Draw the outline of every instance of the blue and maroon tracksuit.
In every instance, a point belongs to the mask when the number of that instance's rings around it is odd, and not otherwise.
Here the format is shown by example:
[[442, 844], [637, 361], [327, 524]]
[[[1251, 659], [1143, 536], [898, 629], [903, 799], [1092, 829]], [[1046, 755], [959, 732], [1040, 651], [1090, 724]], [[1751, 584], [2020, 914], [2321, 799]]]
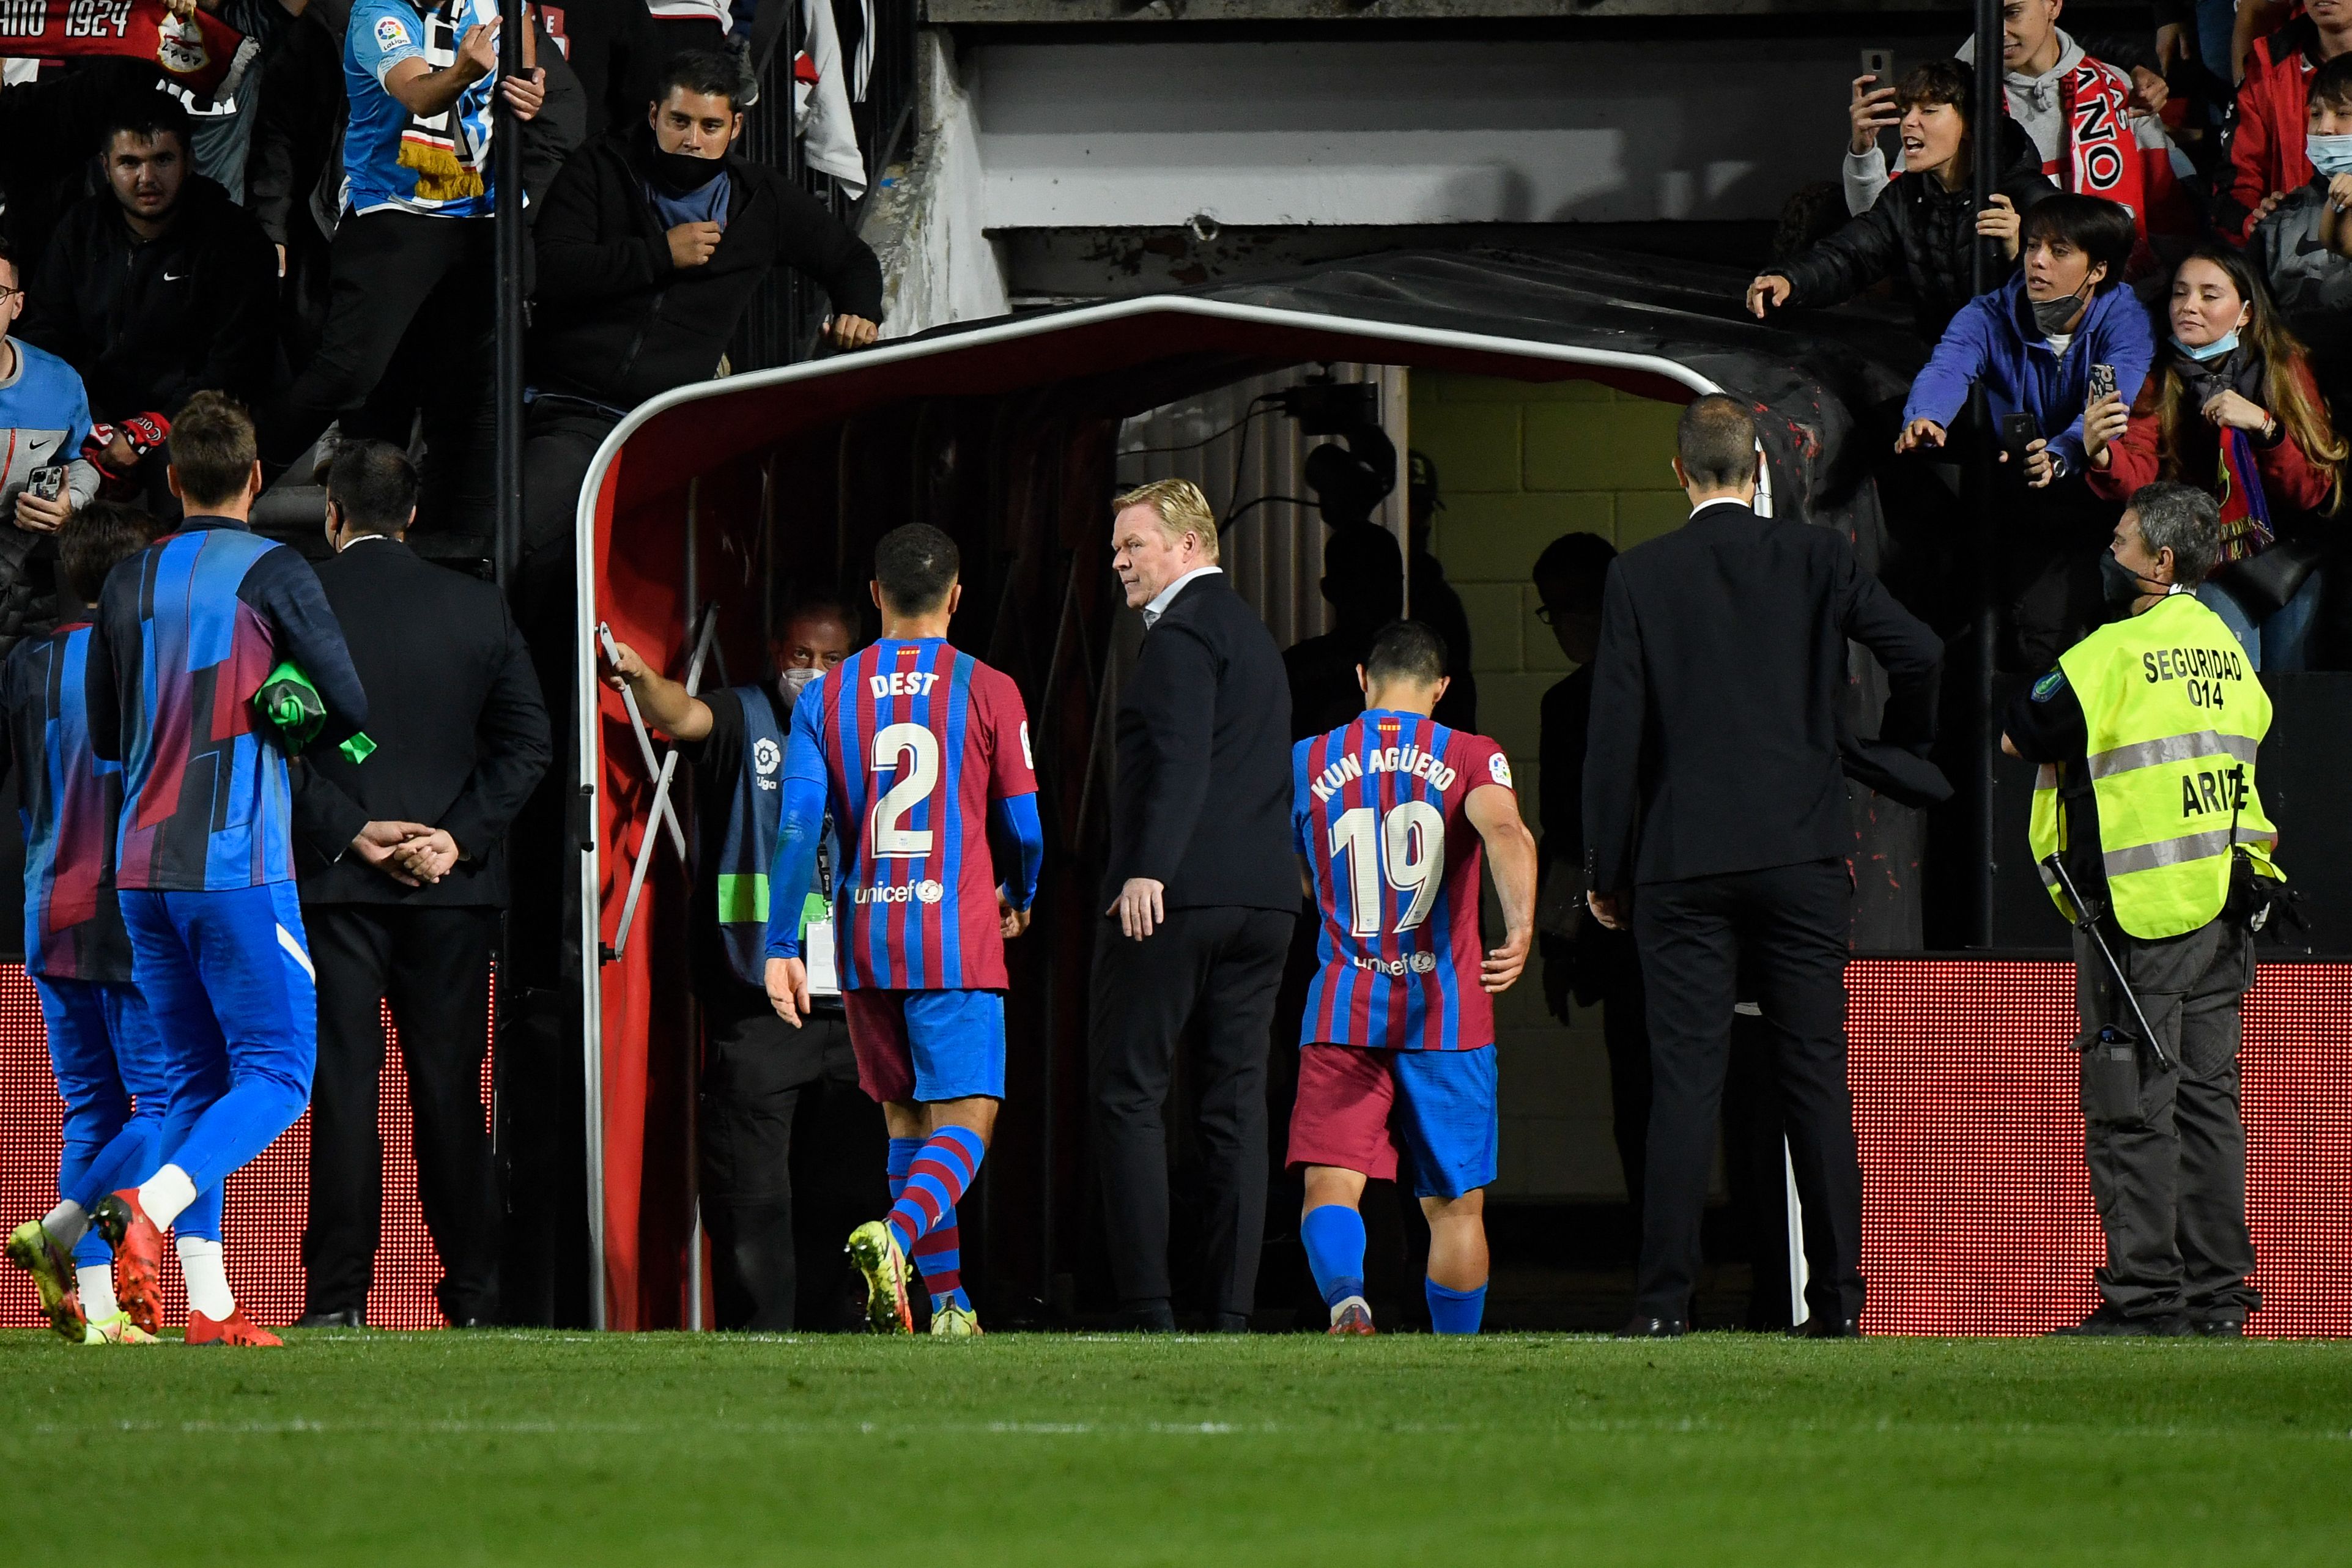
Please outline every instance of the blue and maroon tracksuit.
[[334, 616], [310, 565], [292, 549], [256, 537], [233, 520], [190, 516], [181, 529], [118, 565], [106, 579], [89, 641], [86, 696], [93, 749], [122, 767], [115, 876], [137, 981], [170, 1050], [173, 1094], [159, 1160], [184, 1170], [202, 1197], [288, 1129], [307, 1107], [316, 1051], [316, 983], [295, 895], [289, 772], [282, 751], [252, 729], [251, 699], [277, 663], [291, 658], [306, 672], [329, 710], [318, 744], [335, 744], [365, 722], [365, 697]]
[[[121, 770], [93, 756], [85, 722], [84, 673], [89, 623], [77, 622], [17, 645], [0, 669], [0, 773], [20, 768], [20, 817], [26, 848], [24, 946], [26, 970], [39, 996], [56, 1080], [65, 1106], [58, 1194], [88, 1210], [109, 1191], [144, 1181], [158, 1165], [156, 1146], [168, 1108], [168, 1072], [163, 1044], [134, 984], [129, 940], [117, 905], [112, 860]], [[181, 1219], [184, 1233], [218, 1239], [217, 1195], [193, 1206]], [[110, 1249], [93, 1231], [75, 1249], [79, 1265], [105, 1263]]]

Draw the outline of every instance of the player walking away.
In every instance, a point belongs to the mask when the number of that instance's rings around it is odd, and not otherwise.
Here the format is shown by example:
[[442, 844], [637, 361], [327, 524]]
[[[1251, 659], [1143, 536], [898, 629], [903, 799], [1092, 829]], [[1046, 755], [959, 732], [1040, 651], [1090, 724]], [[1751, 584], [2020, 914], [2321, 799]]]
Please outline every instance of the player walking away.
[[[1302, 1238], [1336, 1336], [1375, 1331], [1363, 1284], [1366, 1233], [1358, 1207], [1368, 1178], [1395, 1179], [1402, 1152], [1431, 1228], [1426, 1299], [1436, 1333], [1476, 1333], [1482, 1321], [1488, 1271], [1482, 1196], [1496, 1174], [1498, 1131], [1492, 996], [1518, 978], [1532, 942], [1537, 848], [1519, 815], [1507, 758], [1491, 739], [1436, 724], [1430, 716], [1445, 689], [1445, 642], [1427, 626], [1404, 620], [1380, 632], [1358, 673], [1367, 709], [1359, 719], [1294, 747], [1294, 825], [1306, 884], [1320, 908], [1319, 969], [1307, 994], [1287, 1163], [1305, 1171]], [[1504, 943], [1479, 956], [1480, 844], [1491, 855], [1506, 926]]]
[[[24, 952], [43, 1012], [57, 1087], [66, 1108], [57, 1206], [45, 1218], [20, 1225], [7, 1239], [8, 1257], [34, 1276], [44, 1312], [58, 1334], [76, 1343], [151, 1343], [156, 1325], [150, 1297], [137, 1319], [117, 1301], [110, 1249], [89, 1224], [89, 1214], [108, 1191], [152, 1175], [168, 1094], [164, 1047], [132, 979], [131, 952], [114, 894], [114, 833], [121, 795], [121, 768], [93, 756], [86, 725], [84, 668], [91, 623], [74, 615], [47, 637], [25, 639], [0, 666], [0, 775], [18, 768], [26, 844]], [[94, 501], [75, 511], [58, 534], [60, 574], [80, 605], [93, 604], [110, 567], [148, 545], [154, 522], [143, 511]], [[183, 1215], [184, 1231], [205, 1225], [217, 1239], [217, 1197], [206, 1213]]]
[[[835, 886], [836, 963], [861, 1089], [885, 1107], [893, 1209], [853, 1231], [847, 1249], [868, 1283], [868, 1321], [877, 1331], [911, 1333], [907, 1259], [920, 1268], [932, 1297], [933, 1335], [976, 1336], [981, 1329], [961, 1279], [956, 1205], [981, 1166], [1004, 1088], [1003, 942], [1027, 929], [1044, 848], [1024, 708], [1013, 680], [944, 641], [961, 594], [958, 549], [939, 529], [909, 523], [877, 542], [872, 595], [882, 614], [883, 637], [805, 688], [794, 709], [783, 773], [783, 820], [771, 887], [808, 887], [825, 816], [841, 825], [845, 864]], [[765, 988], [780, 1016], [796, 1027], [811, 1005], [795, 903], [775, 899], [766, 941]], [[1019, 844], [1020, 871], [1011, 885], [996, 886], [987, 836], [992, 804], [996, 823]]]
[[130, 1309], [156, 1291], [163, 1230], [181, 1226], [178, 1249], [191, 1302], [187, 1342], [275, 1346], [279, 1341], [247, 1320], [229, 1291], [217, 1241], [191, 1235], [190, 1210], [298, 1120], [308, 1102], [316, 1052], [316, 990], [294, 884], [289, 773], [283, 751], [253, 731], [250, 701], [276, 665], [290, 659], [307, 674], [328, 710], [317, 744], [335, 744], [365, 721], [365, 696], [316, 575], [296, 551], [251, 535], [247, 518], [262, 484], [250, 418], [231, 398], [199, 392], [173, 423], [168, 482], [188, 512], [180, 529], [121, 563], [105, 579], [89, 639], [85, 680], [90, 742], [97, 754], [123, 767], [115, 875], [139, 985], [170, 1050], [170, 1102], [154, 1174], [99, 1202], [92, 1223], [116, 1249], [118, 1290]]

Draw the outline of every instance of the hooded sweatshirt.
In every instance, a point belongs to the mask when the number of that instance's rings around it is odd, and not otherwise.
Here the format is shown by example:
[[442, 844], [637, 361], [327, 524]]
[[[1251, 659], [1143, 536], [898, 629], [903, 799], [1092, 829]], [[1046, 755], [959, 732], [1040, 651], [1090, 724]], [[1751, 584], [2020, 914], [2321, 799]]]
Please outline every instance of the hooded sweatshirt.
[[2062, 352], [2035, 326], [2021, 270], [1999, 289], [1974, 299], [1956, 315], [1913, 384], [1902, 416], [1905, 425], [1922, 416], [1949, 429], [1966, 404], [1970, 384], [1983, 384], [1995, 423], [2011, 413], [2028, 412], [2066, 474], [2080, 475], [2084, 468], [2082, 424], [2093, 364], [2112, 365], [2117, 389], [2128, 405], [2137, 397], [2156, 353], [2149, 315], [2129, 288], [2118, 283], [2104, 284]]
[[[2177, 181], [2194, 170], [2174, 147], [2160, 123], [2147, 115], [2128, 114], [2126, 126], [2110, 126], [2076, 83], [2074, 128], [2069, 126], [2066, 110], [2069, 79], [2086, 68], [2100, 94], [2117, 102], [2132, 89], [2127, 73], [2088, 57], [2075, 38], [2058, 29], [2059, 57], [2050, 71], [2037, 75], [2003, 71], [2007, 113], [2022, 126], [2042, 157], [2042, 173], [2062, 190], [2122, 200], [2133, 207], [2140, 236], [2194, 232], [2194, 215]], [[1843, 184], [1850, 212], [1867, 211], [1890, 179], [1884, 151], [1875, 145], [1864, 154], [1846, 154]], [[2133, 166], [2095, 167], [2087, 178], [2083, 168], [2090, 147], [2108, 136], [2137, 162]], [[1973, 37], [1956, 50], [1957, 58], [1974, 64]]]

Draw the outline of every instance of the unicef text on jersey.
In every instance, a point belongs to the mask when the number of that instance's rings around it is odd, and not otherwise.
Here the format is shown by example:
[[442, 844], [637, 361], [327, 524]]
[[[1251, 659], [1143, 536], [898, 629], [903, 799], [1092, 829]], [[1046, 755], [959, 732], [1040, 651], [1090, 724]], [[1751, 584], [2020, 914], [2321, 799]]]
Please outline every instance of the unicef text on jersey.
[[888, 885], [859, 887], [851, 889], [852, 902], [861, 905], [885, 905], [918, 901], [929, 905], [939, 904], [944, 897], [944, 887], [939, 880], [927, 879], [919, 882], [895, 886]]

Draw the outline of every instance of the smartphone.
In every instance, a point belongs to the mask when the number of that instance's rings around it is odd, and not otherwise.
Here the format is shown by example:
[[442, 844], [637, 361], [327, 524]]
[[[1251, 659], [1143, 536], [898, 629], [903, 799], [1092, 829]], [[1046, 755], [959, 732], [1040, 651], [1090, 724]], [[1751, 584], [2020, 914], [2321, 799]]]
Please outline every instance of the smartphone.
[[2088, 399], [2088, 403], [2095, 404], [2116, 394], [2117, 387], [2115, 367], [2110, 364], [2095, 363], [2091, 367]]
[[44, 501], [55, 501], [65, 492], [68, 469], [62, 465], [48, 465], [34, 469], [28, 477], [24, 492]]
[[1861, 52], [1862, 73], [1876, 78], [1873, 87], [1881, 88], [1893, 86], [1894, 57], [1892, 49], [1882, 48], [1866, 48]]
[[2014, 412], [2003, 416], [2000, 422], [2000, 445], [2012, 462], [2021, 469], [2028, 457], [2027, 447], [2041, 437], [2034, 418], [2030, 413]]

